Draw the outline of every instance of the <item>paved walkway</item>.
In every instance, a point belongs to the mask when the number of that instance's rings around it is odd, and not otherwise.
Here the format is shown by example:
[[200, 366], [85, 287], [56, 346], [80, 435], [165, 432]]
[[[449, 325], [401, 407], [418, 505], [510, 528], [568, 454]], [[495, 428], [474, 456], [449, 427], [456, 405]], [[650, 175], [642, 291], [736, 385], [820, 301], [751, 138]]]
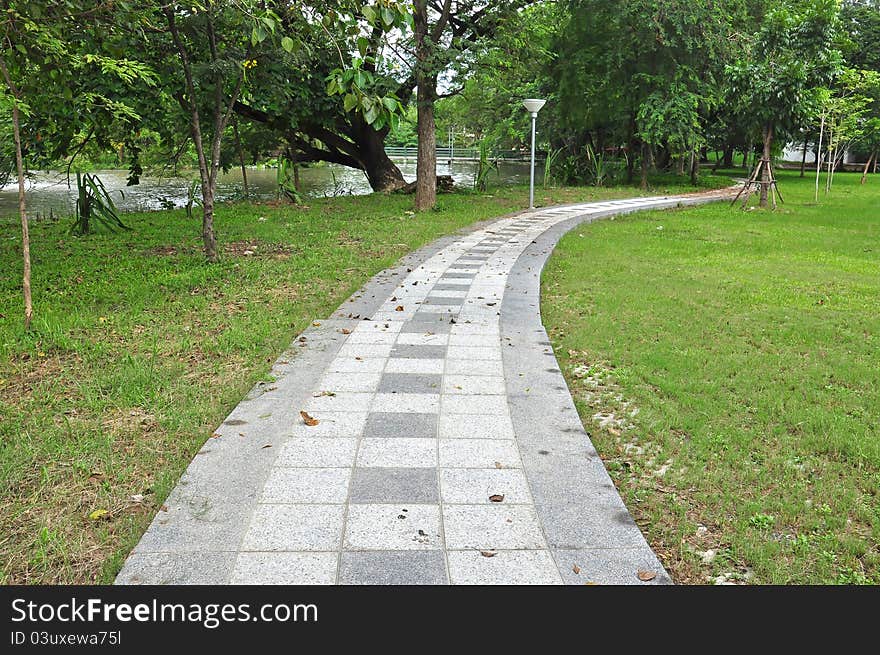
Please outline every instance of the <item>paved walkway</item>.
[[484, 224], [466, 235], [446, 238], [406, 258], [398, 268], [381, 273], [328, 320], [316, 322], [274, 366], [274, 381], [257, 385], [198, 454], [117, 577], [117, 583], [384, 584], [489, 584], [640, 583], [639, 570], [656, 574], [650, 584], [670, 581], [624, 506], [580, 422], [539, 317], [539, 273], [560, 235], [581, 221], [623, 212], [703, 202], [708, 198], [647, 198], [562, 207], [523, 213]]

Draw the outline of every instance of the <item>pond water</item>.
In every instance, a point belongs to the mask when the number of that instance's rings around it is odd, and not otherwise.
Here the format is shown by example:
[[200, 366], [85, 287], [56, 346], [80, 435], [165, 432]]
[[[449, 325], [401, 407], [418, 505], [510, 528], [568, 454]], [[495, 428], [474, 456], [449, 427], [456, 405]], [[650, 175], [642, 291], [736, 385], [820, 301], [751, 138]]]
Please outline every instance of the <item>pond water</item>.
[[[142, 176], [139, 186], [126, 187], [127, 171], [121, 170], [96, 171], [120, 211], [144, 211], [186, 206], [191, 180], [198, 177], [195, 171], [192, 177], [158, 177]], [[71, 216], [75, 212], [76, 190], [75, 174], [71, 176], [71, 188], [67, 187], [66, 173], [54, 171], [37, 173], [26, 182], [28, 213], [34, 219]], [[312, 197], [320, 197], [351, 194], [358, 195], [369, 194], [371, 190], [364, 174], [358, 170], [332, 164], [301, 169], [301, 180], [305, 195]], [[276, 170], [268, 168], [249, 168], [247, 174], [251, 198], [268, 200], [276, 198]], [[521, 184], [529, 181], [529, 168], [527, 162], [500, 162], [499, 171], [490, 175], [489, 185]], [[451, 175], [457, 184], [466, 188], [472, 187], [476, 168], [476, 162], [456, 162], [438, 161], [438, 175]], [[241, 198], [243, 189], [241, 170], [236, 168], [221, 176], [218, 182], [217, 195], [219, 201]], [[13, 181], [0, 190], [0, 219], [7, 220], [18, 216], [17, 184]], [[416, 166], [414, 159], [396, 161], [407, 181], [415, 180]], [[540, 183], [540, 168], [536, 173], [536, 183]]]

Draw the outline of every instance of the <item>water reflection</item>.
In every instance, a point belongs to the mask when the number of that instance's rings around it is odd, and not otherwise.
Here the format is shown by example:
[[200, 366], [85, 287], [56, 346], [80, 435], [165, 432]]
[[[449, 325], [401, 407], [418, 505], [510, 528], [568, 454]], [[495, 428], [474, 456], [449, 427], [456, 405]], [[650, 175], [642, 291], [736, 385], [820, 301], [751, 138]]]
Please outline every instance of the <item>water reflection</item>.
[[[126, 187], [127, 172], [120, 170], [95, 171], [121, 211], [144, 211], [185, 206], [193, 177], [155, 177], [143, 176], [138, 186]], [[66, 176], [63, 172], [38, 173], [27, 182], [28, 213], [34, 218], [53, 216], [63, 217], [74, 214], [76, 197], [75, 176], [71, 177], [71, 188], [68, 189]], [[357, 170], [332, 164], [301, 169], [301, 181], [306, 195], [312, 197], [369, 194], [371, 190], [364, 174]], [[252, 198], [267, 200], [276, 198], [276, 169], [248, 169], [249, 192]], [[522, 184], [528, 182], [529, 173], [528, 164], [521, 162], [501, 162], [498, 171], [491, 174], [490, 185]], [[468, 188], [472, 187], [477, 163], [438, 161], [438, 175], [452, 175], [457, 185]], [[244, 197], [241, 170], [233, 169], [218, 179], [217, 196], [220, 201]], [[0, 218], [18, 217], [17, 185], [13, 182], [0, 190]], [[407, 182], [415, 179], [416, 165], [414, 160], [397, 161]]]

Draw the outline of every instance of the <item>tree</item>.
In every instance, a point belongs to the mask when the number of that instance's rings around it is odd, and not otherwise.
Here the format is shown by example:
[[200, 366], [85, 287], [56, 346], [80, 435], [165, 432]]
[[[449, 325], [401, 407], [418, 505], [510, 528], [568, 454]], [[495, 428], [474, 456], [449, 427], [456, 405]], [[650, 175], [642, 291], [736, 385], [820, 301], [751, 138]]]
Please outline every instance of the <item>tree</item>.
[[[99, 18], [109, 8], [70, 0], [64, 3], [23, 0], [6, 3], [6, 10], [0, 17], [0, 73], [3, 83], [0, 105], [11, 111], [20, 218], [22, 231], [23, 281], [25, 328], [29, 330], [33, 316], [31, 281], [30, 243], [24, 183], [28, 162], [52, 161], [73, 151], [75, 156], [93, 135], [103, 136], [114, 125], [139, 119], [137, 113], [116, 96], [136, 81], [154, 85], [155, 77], [147, 67], [117, 55], [108, 56], [101, 52], [94, 33], [82, 27]], [[86, 135], [77, 146], [72, 145], [75, 137], [85, 131]]]
[[839, 27], [837, 0], [777, 0], [766, 13], [756, 34], [745, 43], [740, 58], [727, 68], [731, 95], [741, 119], [760, 134], [763, 146], [761, 159], [760, 206], [767, 207], [771, 183], [769, 166], [764, 165], [771, 160], [774, 139], [790, 136], [805, 123], [815, 108], [818, 90], [829, 82], [841, 64], [841, 56], [835, 45]]

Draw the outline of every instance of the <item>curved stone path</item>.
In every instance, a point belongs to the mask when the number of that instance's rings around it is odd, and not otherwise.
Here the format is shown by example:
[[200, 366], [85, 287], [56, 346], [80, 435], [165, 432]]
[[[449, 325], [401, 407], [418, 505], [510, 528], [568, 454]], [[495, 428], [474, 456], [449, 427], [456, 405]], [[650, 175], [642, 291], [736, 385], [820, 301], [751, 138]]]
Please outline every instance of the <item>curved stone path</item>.
[[[327, 320], [317, 321], [273, 367], [273, 381], [257, 385], [235, 409], [197, 455], [116, 578], [118, 584], [236, 584], [486, 584], [639, 583], [638, 571], [655, 572], [652, 585], [670, 580], [624, 506], [582, 426], [540, 320], [539, 299], [540, 272], [561, 234], [580, 222], [620, 213], [704, 202], [720, 196], [697, 197], [632, 199], [535, 210], [484, 223], [464, 235], [449, 236], [404, 258], [399, 266], [377, 276]], [[307, 426], [301, 410], [319, 422]]]

